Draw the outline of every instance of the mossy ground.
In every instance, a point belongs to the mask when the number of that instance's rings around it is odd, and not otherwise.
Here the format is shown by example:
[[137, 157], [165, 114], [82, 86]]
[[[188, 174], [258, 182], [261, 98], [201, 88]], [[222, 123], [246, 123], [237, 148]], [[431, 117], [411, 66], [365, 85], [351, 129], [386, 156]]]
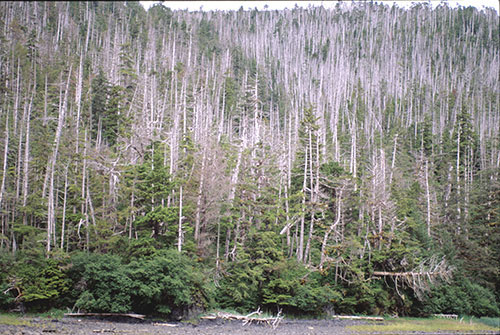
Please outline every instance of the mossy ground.
[[476, 319], [473, 321], [477, 321], [492, 327], [496, 328], [496, 330], [500, 332], [500, 317], [481, 317], [480, 319]]
[[492, 332], [500, 330], [499, 328], [491, 325], [477, 322], [478, 320], [469, 319], [455, 320], [432, 318], [425, 319], [419, 318], [399, 318], [395, 319], [391, 319], [381, 322], [375, 322], [368, 324], [362, 325], [348, 326], [348, 329], [359, 332], [382, 332], [387, 333], [408, 332], [412, 332], [416, 331], [421, 332], [440, 332], [444, 331], [461, 332], [490, 331]]
[[31, 324], [30, 320], [24, 318], [17, 315], [9, 314], [0, 314], [0, 324], [6, 325], [21, 326], [30, 326]]

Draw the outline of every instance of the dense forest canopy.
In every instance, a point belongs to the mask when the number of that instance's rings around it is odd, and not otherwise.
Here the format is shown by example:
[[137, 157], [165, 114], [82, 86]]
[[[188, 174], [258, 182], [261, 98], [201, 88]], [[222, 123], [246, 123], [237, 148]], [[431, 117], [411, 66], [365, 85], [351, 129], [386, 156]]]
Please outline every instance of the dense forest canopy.
[[249, 310], [260, 306], [268, 311], [320, 315], [328, 312], [413, 315], [439, 313], [498, 315], [500, 294], [500, 160], [499, 17], [494, 10], [417, 3], [408, 10], [374, 3], [339, 4], [332, 9], [317, 7], [267, 11], [173, 11], [159, 3], [146, 12], [138, 2], [0, 2], [0, 232], [0, 308], [7, 310], [20, 305], [31, 310], [66, 307], [99, 312], [133, 312], [181, 317], [190, 311], [216, 307]]

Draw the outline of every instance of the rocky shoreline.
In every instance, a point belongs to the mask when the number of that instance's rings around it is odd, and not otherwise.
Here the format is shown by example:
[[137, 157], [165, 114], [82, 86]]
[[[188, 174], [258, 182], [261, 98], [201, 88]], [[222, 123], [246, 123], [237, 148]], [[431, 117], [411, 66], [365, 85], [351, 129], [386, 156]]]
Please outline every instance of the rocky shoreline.
[[[378, 334], [391, 335], [390, 333], [357, 332], [348, 328], [348, 326], [366, 324], [368, 321], [356, 320], [282, 320], [278, 327], [274, 329], [268, 325], [258, 324], [245, 324], [239, 320], [199, 320], [187, 322], [168, 322], [156, 320], [134, 320], [126, 318], [77, 318], [65, 317], [61, 319], [24, 318], [20, 321], [29, 325], [0, 325], [0, 335], [67, 335], [116, 334], [161, 335], [165, 334], [174, 335], [199, 334], [208, 335], [236, 335], [240, 334], [251, 335], [335, 335], [353, 335], [357, 334], [372, 335]], [[447, 331], [430, 333], [411, 331], [403, 334], [420, 335], [447, 335], [451, 334], [484, 335], [496, 334], [494, 332], [470, 332], [460, 333]]]
[[40, 335], [53, 334], [57, 335], [68, 334], [76, 335], [99, 334], [141, 334], [145, 335], [160, 334], [169, 334], [173, 335], [190, 334], [219, 335], [256, 334], [260, 335], [269, 334], [283, 335], [316, 334], [354, 334], [345, 327], [352, 325], [363, 324], [363, 321], [351, 320], [283, 320], [275, 330], [267, 325], [251, 324], [244, 325], [241, 321], [233, 320], [203, 320], [196, 322], [170, 322], [130, 320], [115, 320], [91, 318], [65, 318], [58, 320], [51, 320], [35, 318], [26, 320], [30, 325], [15, 326], [11, 325], [0, 325], [0, 335]]

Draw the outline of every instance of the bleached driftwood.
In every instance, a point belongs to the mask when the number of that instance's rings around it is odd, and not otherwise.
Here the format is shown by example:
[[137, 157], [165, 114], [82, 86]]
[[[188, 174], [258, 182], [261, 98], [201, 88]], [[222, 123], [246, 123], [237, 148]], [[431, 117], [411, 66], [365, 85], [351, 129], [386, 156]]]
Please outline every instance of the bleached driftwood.
[[216, 318], [227, 320], [241, 320], [244, 326], [252, 323], [261, 324], [265, 324], [275, 329], [276, 329], [283, 318], [281, 314], [281, 310], [279, 310], [277, 316], [273, 317], [259, 317], [254, 315], [261, 315], [260, 307], [258, 310], [251, 313], [247, 315], [239, 315], [230, 313], [222, 312], [218, 312], [214, 315], [209, 315], [201, 317], [201, 319], [210, 320], [218, 319]]
[[208, 320], [213, 320], [217, 319], [217, 316], [215, 315], [209, 315], [205, 316], [202, 316], [201, 319]]
[[442, 318], [453, 319], [458, 319], [458, 315], [454, 314], [433, 314], [434, 317]]
[[93, 316], [102, 317], [127, 317], [139, 319], [143, 320], [145, 317], [145, 315], [129, 313], [121, 314], [123, 313], [65, 313], [64, 316], [77, 317]]
[[366, 320], [377, 321], [384, 321], [384, 318], [382, 317], [378, 317], [360, 316], [348, 316], [340, 315], [336, 315], [332, 317], [338, 319], [362, 320]]
[[92, 331], [94, 332], [92, 333], [112, 333], [116, 332], [112, 329], [97, 329]]
[[177, 325], [176, 324], [164, 323], [153, 323], [154, 326], [158, 326], [173, 327], [177, 327]]

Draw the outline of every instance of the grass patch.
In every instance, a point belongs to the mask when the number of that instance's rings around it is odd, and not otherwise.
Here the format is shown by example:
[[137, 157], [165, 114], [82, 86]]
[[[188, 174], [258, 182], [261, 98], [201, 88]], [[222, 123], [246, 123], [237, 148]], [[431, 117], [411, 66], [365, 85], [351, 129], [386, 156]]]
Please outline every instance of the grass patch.
[[482, 317], [474, 321], [479, 322], [489, 326], [494, 327], [497, 331], [500, 330], [500, 318], [498, 317]]
[[61, 309], [51, 309], [49, 311], [37, 314], [34, 315], [42, 318], [57, 319], [59, 320], [63, 318], [66, 311]]
[[43, 313], [28, 313], [24, 315], [19, 314], [5, 313], [0, 313], [0, 325], [25, 326], [35, 326], [31, 322], [31, 318], [55, 319], [62, 319], [64, 316], [65, 310], [52, 309], [51, 310]]
[[495, 331], [499, 329], [487, 324], [470, 321], [462, 321], [433, 318], [426, 319], [414, 318], [401, 318], [399, 319], [389, 319], [383, 322], [373, 323], [363, 325], [349, 326], [347, 327], [351, 330], [359, 332], [384, 332], [391, 333], [416, 331], [425, 332], [454, 331], [458, 331], [462, 332], [469, 331]]
[[29, 320], [24, 319], [21, 317], [16, 315], [8, 314], [0, 314], [0, 324], [4, 325], [21, 326], [31, 326], [31, 324]]

